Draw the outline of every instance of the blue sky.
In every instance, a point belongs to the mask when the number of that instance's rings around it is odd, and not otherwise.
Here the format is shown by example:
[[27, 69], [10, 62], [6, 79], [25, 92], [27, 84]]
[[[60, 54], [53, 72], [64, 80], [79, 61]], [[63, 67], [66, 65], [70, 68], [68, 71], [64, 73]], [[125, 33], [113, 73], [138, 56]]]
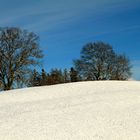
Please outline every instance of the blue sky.
[[44, 52], [45, 57], [42, 62], [44, 68], [48, 71], [52, 68], [68, 68], [72, 66], [72, 60], [78, 58], [79, 58], [81, 49], [86, 43], [90, 42], [99, 41], [103, 41], [111, 44], [116, 52], [126, 54], [130, 59], [134, 68], [132, 70], [134, 79], [140, 80], [140, 0], [0, 0], [0, 27], [9, 26], [17, 26], [23, 29], [27, 29], [34, 32], [40, 36], [40, 44], [41, 48]]

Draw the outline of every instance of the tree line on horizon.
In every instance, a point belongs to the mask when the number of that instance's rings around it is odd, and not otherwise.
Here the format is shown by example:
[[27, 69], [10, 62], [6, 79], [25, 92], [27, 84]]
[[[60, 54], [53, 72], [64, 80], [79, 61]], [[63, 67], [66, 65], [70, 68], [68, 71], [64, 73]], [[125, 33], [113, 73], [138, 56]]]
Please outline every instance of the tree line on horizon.
[[65, 70], [57, 69], [52, 69], [48, 74], [43, 68], [41, 72], [39, 72], [33, 67], [40, 64], [40, 61], [43, 57], [43, 52], [40, 48], [39, 43], [39, 38], [36, 34], [32, 32], [28, 32], [27, 30], [23, 30], [17, 27], [5, 27], [0, 29], [0, 90], [9, 90], [15, 88], [19, 88], [27, 86], [28, 87], [40, 86], [45, 85], [50, 85], [64, 83], [75, 82], [79, 81], [110, 80], [128, 80], [131, 75], [131, 67], [130, 60], [123, 54], [118, 54], [113, 50], [112, 46], [108, 44], [101, 41], [98, 42], [88, 43], [83, 47], [81, 51], [81, 55], [79, 59], [73, 61], [73, 66], [69, 69], [63, 69]]
[[58, 84], [67, 83], [81, 81], [81, 80], [76, 70], [72, 67], [71, 66], [70, 70], [65, 68], [64, 70], [55, 68], [56, 69], [51, 69], [51, 71], [47, 73], [43, 68], [41, 71], [42, 72], [39, 72], [35, 69], [34, 68], [32, 75], [31, 73], [30, 78], [28, 82], [28, 86], [32, 87], [37, 86], [51, 85]]

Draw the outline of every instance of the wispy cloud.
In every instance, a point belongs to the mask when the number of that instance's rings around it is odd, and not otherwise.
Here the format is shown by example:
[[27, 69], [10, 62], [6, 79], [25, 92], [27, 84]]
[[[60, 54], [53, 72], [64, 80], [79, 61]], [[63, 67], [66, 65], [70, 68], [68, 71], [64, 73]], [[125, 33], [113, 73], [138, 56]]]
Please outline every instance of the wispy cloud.
[[[25, 2], [21, 1], [13, 0], [13, 1], [9, 3], [8, 0], [6, 1], [8, 2], [1, 2], [1, 7], [0, 5], [1, 10], [0, 19], [1, 19], [0, 24], [1, 26], [16, 25], [20, 25], [24, 27], [25, 28], [27, 28], [38, 31], [48, 30], [52, 30], [61, 27], [65, 24], [69, 25], [71, 23], [75, 22], [85, 16], [91, 14], [96, 18], [96, 15], [103, 14], [105, 13], [103, 12], [110, 12], [110, 9], [112, 9], [112, 12], [119, 8], [119, 11], [125, 8], [129, 8], [133, 6], [136, 6], [139, 1], [138, 0], [134, 0], [133, 2], [129, 0], [119, 0], [115, 1], [109, 0], [73, 0], [69, 1], [61, 0], [43, 0], [37, 1], [31, 0], [27, 2], [27, 0]], [[11, 4], [14, 6], [9, 6]], [[10, 8], [6, 8], [6, 6], [8, 7]]]
[[[127, 11], [133, 11], [133, 9], [140, 7], [140, 0], [0, 0], [0, 26], [19, 26], [25, 29], [32, 30], [30, 31], [36, 32], [42, 35], [43, 34], [42, 38], [44, 39], [44, 44], [52, 47], [61, 46], [66, 46], [68, 49], [67, 45], [72, 46], [72, 49], [74, 49], [76, 43], [80, 45], [86, 41], [97, 38], [102, 36], [105, 37], [109, 35], [112, 36], [117, 33], [120, 34], [127, 32], [131, 33], [138, 30], [139, 32], [140, 27], [139, 20], [136, 20], [136, 22], [129, 22], [129, 24], [126, 24], [126, 20], [122, 25], [123, 16], [122, 19], [117, 19], [117, 14], [120, 18], [121, 13], [125, 13]], [[138, 78], [138, 74], [140, 70], [140, 64], [139, 60], [134, 62], [133, 61], [134, 69], [133, 67], [134, 77]], [[69, 56], [69, 61], [71, 61], [71, 56]], [[127, 20], [131, 20], [128, 16]], [[119, 41], [122, 40], [120, 36]], [[118, 20], [120, 24], [118, 26]], [[130, 40], [126, 40], [127, 43]], [[71, 51], [71, 55], [74, 53]], [[138, 48], [138, 42], [137, 45]]]

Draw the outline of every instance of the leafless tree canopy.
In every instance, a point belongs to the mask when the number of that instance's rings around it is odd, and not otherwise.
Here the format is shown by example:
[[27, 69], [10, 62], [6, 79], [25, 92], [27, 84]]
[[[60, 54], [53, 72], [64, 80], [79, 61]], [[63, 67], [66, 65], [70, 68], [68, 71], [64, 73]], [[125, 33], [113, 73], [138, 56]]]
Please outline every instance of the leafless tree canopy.
[[43, 57], [42, 51], [40, 49], [38, 42], [38, 36], [32, 32], [28, 32], [27, 30], [22, 30], [19, 28], [11, 28], [8, 27], [4, 28], [0, 28], [0, 80], [1, 88], [5, 89], [3, 90], [8, 90], [15, 86], [14, 84], [16, 84], [20, 81], [21, 81], [25, 80], [26, 75], [30, 70], [30, 66], [39, 64], [39, 63], [38, 59]]
[[95, 43], [89, 43], [85, 45], [82, 49], [81, 54], [81, 58], [74, 61], [74, 64], [76, 69], [81, 76], [85, 80], [124, 80], [128, 79], [131, 75], [130, 69], [131, 71], [131, 66], [128, 58], [124, 55], [120, 55], [116, 54], [110, 45], [102, 42], [97, 42]]

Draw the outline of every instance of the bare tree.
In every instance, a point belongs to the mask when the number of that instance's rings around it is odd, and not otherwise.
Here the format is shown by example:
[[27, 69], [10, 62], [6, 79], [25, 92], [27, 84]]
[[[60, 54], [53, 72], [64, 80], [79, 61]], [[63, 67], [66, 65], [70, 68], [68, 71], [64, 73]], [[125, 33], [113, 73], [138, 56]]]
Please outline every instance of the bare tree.
[[129, 60], [124, 56], [122, 55], [117, 55], [114, 51], [110, 45], [102, 42], [98, 42], [96, 43], [89, 43], [83, 47], [82, 51], [81, 52], [81, 58], [74, 61], [75, 68], [84, 80], [108, 80], [112, 79], [119, 80], [125, 80], [129, 78], [131, 74], [130, 72], [130, 68], [131, 69]]
[[0, 81], [1, 85], [4, 90], [9, 90], [15, 86], [14, 84], [18, 81], [20, 80], [23, 81], [26, 79], [26, 75], [28, 74], [31, 69], [31, 65], [35, 65], [39, 64], [39, 61], [38, 60], [43, 57], [42, 51], [40, 50], [38, 42], [39, 39], [37, 35], [32, 32], [28, 32], [27, 30], [21, 30], [20, 28], [12, 27], [8, 27], [4, 28], [0, 28]]
[[113, 70], [111, 75], [111, 79], [114, 80], [127, 80], [132, 74], [130, 70], [132, 66], [131, 67], [130, 60], [124, 55], [117, 55], [115, 61], [113, 68]]

